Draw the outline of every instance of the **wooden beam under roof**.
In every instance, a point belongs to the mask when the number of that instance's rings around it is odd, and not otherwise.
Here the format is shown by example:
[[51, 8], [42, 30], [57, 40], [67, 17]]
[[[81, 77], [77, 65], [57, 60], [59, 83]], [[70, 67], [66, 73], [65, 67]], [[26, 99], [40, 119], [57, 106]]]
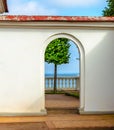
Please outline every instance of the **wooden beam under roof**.
[[7, 1], [8, 0], [0, 0], [0, 13], [8, 12]]

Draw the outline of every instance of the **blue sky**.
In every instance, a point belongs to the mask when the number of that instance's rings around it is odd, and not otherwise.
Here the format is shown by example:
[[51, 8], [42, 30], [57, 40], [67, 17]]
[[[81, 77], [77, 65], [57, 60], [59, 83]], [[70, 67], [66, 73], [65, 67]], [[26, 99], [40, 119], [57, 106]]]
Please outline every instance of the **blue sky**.
[[[12, 15], [51, 15], [68, 16], [102, 16], [102, 11], [106, 5], [107, 5], [106, 0], [69, 0], [7, 0], [8, 4], [9, 13], [7, 14]], [[71, 51], [71, 56], [69, 64], [62, 65], [58, 67], [58, 73], [79, 73], [79, 60], [76, 60], [76, 58], [79, 58], [79, 53], [77, 48], [75, 44], [71, 42], [70, 53]], [[46, 73], [53, 73], [53, 65], [51, 64], [46, 64], [45, 67]]]
[[62, 15], [67, 16], [65, 15], [74, 16], [100, 16], [102, 15], [102, 11], [106, 5], [106, 0], [74, 0], [7, 0], [8, 4], [9, 12], [11, 14], [22, 15]]

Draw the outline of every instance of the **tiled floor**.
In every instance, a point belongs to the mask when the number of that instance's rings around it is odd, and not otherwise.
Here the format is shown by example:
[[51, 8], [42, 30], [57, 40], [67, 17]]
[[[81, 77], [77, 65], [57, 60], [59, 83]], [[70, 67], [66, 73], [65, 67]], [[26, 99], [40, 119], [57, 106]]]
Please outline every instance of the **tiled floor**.
[[[46, 95], [46, 107], [51, 109], [55, 109], [53, 113], [46, 115], [48, 116], [43, 116], [25, 117], [0, 117], [0, 130], [17, 130], [18, 124], [14, 124], [17, 123], [25, 123], [24, 125], [18, 126], [21, 129], [18, 129], [19, 130], [29, 130], [31, 127], [31, 130], [36, 130], [36, 128], [41, 130], [49, 129], [50, 130], [85, 130], [83, 129], [90, 130], [113, 130], [114, 128], [114, 115], [80, 115], [76, 113], [70, 113], [70, 111], [66, 114], [67, 113], [62, 113], [61, 110], [58, 112], [57, 113], [56, 108], [64, 110], [73, 108], [74, 109], [79, 106], [79, 102], [77, 99], [70, 97], [64, 97], [64, 95]], [[4, 129], [2, 129], [3, 124], [1, 123], [5, 123]], [[13, 123], [12, 125], [13, 129], [9, 129], [11, 128], [11, 123]], [[27, 125], [26, 122], [27, 123], [31, 123]], [[22, 128], [21, 126], [23, 126], [23, 129]], [[25, 125], [25, 129], [24, 128]], [[5, 129], [6, 128], [8, 129]]]

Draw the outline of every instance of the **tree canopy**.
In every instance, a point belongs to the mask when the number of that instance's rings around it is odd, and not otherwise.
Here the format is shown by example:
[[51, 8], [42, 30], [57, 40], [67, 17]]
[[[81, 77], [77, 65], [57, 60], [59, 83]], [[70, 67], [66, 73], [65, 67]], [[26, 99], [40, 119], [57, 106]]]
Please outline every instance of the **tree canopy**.
[[106, 1], [107, 3], [107, 7], [105, 7], [105, 9], [103, 11], [103, 16], [114, 16], [114, 0], [108, 0]]
[[70, 44], [68, 43], [68, 39], [64, 38], [58, 38], [54, 40], [50, 43], [49, 44], [46, 49], [45, 54], [45, 61], [48, 63], [53, 63], [57, 65], [64, 64], [68, 63], [69, 61], [70, 55], [69, 50]]

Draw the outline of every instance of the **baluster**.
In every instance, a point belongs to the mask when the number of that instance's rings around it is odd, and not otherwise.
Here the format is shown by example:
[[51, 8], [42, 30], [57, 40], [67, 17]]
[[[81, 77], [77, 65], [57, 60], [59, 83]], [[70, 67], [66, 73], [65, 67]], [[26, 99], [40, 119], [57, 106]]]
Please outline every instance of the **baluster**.
[[49, 88], [49, 77], [47, 80], [47, 88]]
[[44, 82], [45, 86], [45, 90], [46, 88], [46, 77], [45, 80], [45, 84]]
[[65, 83], [64, 90], [66, 88], [67, 90], [67, 79], [65, 77]]
[[61, 90], [63, 87], [63, 79], [61, 78], [60, 82], [61, 80]]
[[80, 88], [80, 80], [81, 79], [77, 78], [76, 85], [76, 89], [79, 90]]
[[64, 90], [65, 83], [65, 79], [63, 77], [63, 88]]
[[69, 90], [71, 88], [70, 85], [70, 79], [71, 81], [70, 77], [68, 80], [69, 84], [68, 82], [69, 86]]
[[76, 89], [76, 78], [74, 78], [74, 83], [75, 81], [74, 85], [74, 89]]
[[76, 78], [74, 78], [74, 85], [73, 89], [77, 88], [76, 87]]
[[50, 89], [52, 89], [53, 85], [53, 78], [50, 78]]
[[72, 77], [72, 88], [74, 88], [74, 79]]
[[75, 88], [74, 89], [76, 90], [77, 78], [75, 78]]
[[50, 89], [50, 77], [48, 82], [49, 86], [48, 88]]
[[47, 78], [45, 84], [46, 82], [46, 89], [48, 89], [48, 80]]
[[58, 89], [60, 89], [60, 78], [58, 78]]
[[73, 82], [72, 88], [74, 89], [74, 85], [75, 83], [74, 78], [72, 78]]
[[69, 78], [67, 78], [67, 87], [69, 90]]
[[49, 90], [51, 87], [51, 78], [49, 78]]

